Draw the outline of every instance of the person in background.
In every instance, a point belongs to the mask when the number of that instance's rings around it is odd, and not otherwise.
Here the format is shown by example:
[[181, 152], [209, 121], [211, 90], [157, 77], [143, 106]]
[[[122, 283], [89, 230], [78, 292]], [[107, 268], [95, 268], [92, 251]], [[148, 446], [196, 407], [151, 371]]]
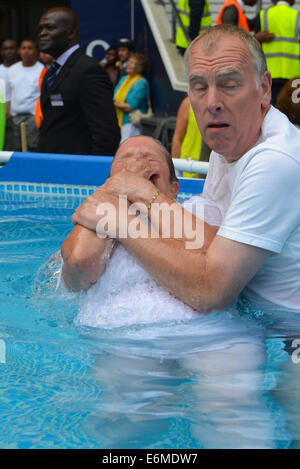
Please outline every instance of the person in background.
[[263, 43], [262, 46], [266, 59], [268, 69], [272, 77], [272, 98], [271, 103], [275, 105], [277, 96], [283, 85], [290, 79], [294, 77], [300, 76], [300, 33], [299, 29], [300, 17], [300, 12], [296, 9], [292, 8], [296, 0], [273, 0], [274, 5], [260, 12], [260, 28], [262, 31], [269, 30], [277, 39], [268, 43]]
[[148, 60], [143, 54], [137, 53], [132, 53], [129, 58], [126, 70], [127, 74], [123, 77], [120, 80], [116, 86], [114, 94], [114, 103], [116, 110], [119, 125], [121, 129], [121, 140], [122, 142], [129, 137], [141, 134], [140, 128], [130, 122], [130, 112], [137, 109], [146, 114], [149, 103], [149, 85], [147, 80], [144, 76], [147, 70]]
[[[173, 158], [180, 158], [198, 160], [209, 162], [210, 150], [203, 141], [190, 103], [188, 95], [181, 103], [178, 110], [175, 129], [172, 140], [171, 154]], [[200, 174], [187, 172], [183, 171], [183, 177], [189, 177], [198, 178]]]
[[257, 2], [257, 0], [225, 0], [217, 16], [215, 23], [216, 25], [225, 24], [230, 24], [235, 25], [247, 31], [254, 31], [254, 35], [257, 40], [262, 43], [265, 42], [271, 42], [275, 36], [267, 30], [267, 28], [263, 31], [261, 31], [259, 17], [258, 13], [254, 18], [250, 19], [246, 17], [245, 12], [245, 7], [248, 6], [253, 7]]
[[133, 40], [132, 40], [128, 38], [120, 38], [117, 44], [117, 46], [118, 60], [116, 64], [119, 69], [119, 76], [120, 78], [127, 74], [126, 69], [129, 57], [132, 52], [135, 52], [135, 46]]
[[105, 69], [109, 76], [113, 85], [114, 88], [115, 86], [119, 80], [120, 76], [120, 71], [116, 64], [118, 59], [117, 48], [112, 46], [106, 50], [105, 59], [105, 60], [100, 62], [100, 65]]
[[21, 151], [22, 147], [21, 141], [20, 124], [25, 122], [26, 126], [27, 148], [31, 151], [36, 151], [38, 140], [38, 130], [36, 126], [34, 114], [35, 110], [36, 101], [39, 95], [38, 86], [38, 80], [43, 66], [38, 60], [38, 50], [34, 41], [30, 39], [24, 39], [21, 43], [19, 49], [20, 61], [9, 67], [7, 77], [6, 87], [7, 115], [11, 115], [14, 135], [14, 147], [10, 150]]
[[[39, 91], [41, 94], [41, 88], [43, 79], [48, 69], [51, 65], [54, 59], [51, 55], [43, 52], [40, 52], [39, 57], [40, 61], [44, 64], [44, 67], [41, 72], [39, 77], [38, 86]], [[42, 114], [40, 101], [40, 97], [39, 97], [36, 102], [35, 111], [35, 118], [37, 127], [38, 129], [41, 125], [43, 116]]]
[[298, 78], [294, 78], [285, 83], [279, 92], [277, 96], [276, 105], [277, 109], [284, 113], [293, 124], [300, 128], [300, 75]]
[[46, 68], [49, 68], [52, 63], [54, 59], [51, 55], [44, 52], [40, 51], [39, 56], [39, 60], [42, 64], [43, 63]]
[[0, 50], [0, 54], [2, 62], [0, 66], [0, 78], [6, 80], [8, 70], [10, 66], [19, 61], [18, 51], [18, 47], [17, 42], [13, 39], [6, 39], [2, 42]]
[[[189, 38], [191, 41], [200, 34], [212, 24], [212, 19], [210, 9], [209, 0], [178, 0], [178, 12], [183, 25], [188, 33]], [[189, 44], [183, 29], [180, 24], [176, 31], [176, 45], [179, 52], [183, 55]]]
[[106, 72], [99, 65], [98, 61], [84, 54], [79, 45], [79, 21], [74, 11], [65, 7], [57, 7], [46, 11], [40, 18], [38, 33], [38, 38], [41, 51], [52, 55], [55, 59], [45, 76], [42, 83], [41, 96], [41, 106], [43, 118], [39, 134], [38, 151], [49, 153], [95, 155], [114, 155], [120, 141], [120, 132], [113, 103], [113, 90], [111, 82]]
[[[19, 61], [18, 50], [18, 46], [17, 42], [13, 39], [8, 38], [3, 40], [1, 45], [0, 52], [2, 63], [0, 66], [0, 79], [7, 80], [7, 74], [9, 67]], [[14, 137], [12, 120], [11, 116], [7, 116], [6, 120], [5, 129], [5, 138], [4, 143], [3, 150], [9, 151], [14, 149]]]

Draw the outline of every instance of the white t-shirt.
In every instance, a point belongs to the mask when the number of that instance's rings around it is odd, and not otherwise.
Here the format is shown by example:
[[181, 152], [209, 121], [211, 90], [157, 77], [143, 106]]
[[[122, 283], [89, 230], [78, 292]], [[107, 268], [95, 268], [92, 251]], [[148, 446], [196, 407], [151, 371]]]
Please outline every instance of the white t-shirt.
[[268, 259], [247, 286], [244, 291], [245, 296], [254, 304], [264, 308], [274, 308], [286, 311], [300, 312], [300, 130], [290, 123], [286, 116], [272, 106], [264, 120], [261, 134], [255, 146], [237, 161], [233, 163], [226, 163], [222, 156], [214, 152], [211, 153], [209, 170], [205, 184], [203, 195], [217, 206], [222, 216], [222, 222], [218, 232], [220, 236], [273, 252]]
[[7, 80], [7, 76], [9, 68], [9, 67], [4, 66], [6, 65], [1, 64], [0, 67], [0, 79], [4, 79], [5, 81]]
[[38, 88], [38, 82], [41, 71], [44, 67], [40, 62], [36, 62], [35, 65], [28, 67], [24, 67], [21, 61], [9, 67], [7, 75], [6, 94], [6, 100], [11, 102], [11, 115], [15, 115], [25, 113], [29, 113], [34, 115], [35, 109], [36, 101], [40, 94]]

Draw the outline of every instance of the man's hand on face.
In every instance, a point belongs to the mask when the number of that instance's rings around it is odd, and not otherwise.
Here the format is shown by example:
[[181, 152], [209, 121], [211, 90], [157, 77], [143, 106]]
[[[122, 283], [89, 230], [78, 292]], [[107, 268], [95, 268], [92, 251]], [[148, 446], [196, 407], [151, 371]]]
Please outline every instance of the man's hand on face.
[[[113, 195], [103, 190], [103, 186], [102, 186], [85, 200], [82, 205], [77, 208], [72, 217], [72, 222], [75, 224], [79, 224], [88, 229], [96, 232], [100, 238], [109, 238], [114, 239], [123, 238], [128, 236], [128, 221], [137, 215], [136, 211], [129, 211], [130, 204], [125, 196]], [[143, 228], [146, 234], [148, 230], [147, 224], [145, 224]], [[140, 213], [139, 206], [135, 209]]]
[[[102, 220], [110, 220], [108, 224], [111, 230], [111, 233], [106, 233], [107, 236], [115, 238], [118, 231], [118, 222], [119, 218], [118, 214], [119, 210], [119, 198], [103, 190], [103, 185], [90, 196], [78, 207], [76, 209], [72, 217], [73, 224], [79, 224], [93, 231], [97, 232], [98, 222]], [[123, 200], [122, 207], [128, 209], [128, 204]], [[102, 234], [102, 232], [98, 234]]]
[[123, 169], [119, 172], [107, 179], [107, 180], [102, 187], [105, 191], [115, 196], [122, 195], [126, 195], [129, 202], [133, 203], [136, 202], [148, 203], [151, 198], [157, 189], [151, 181], [150, 179], [153, 174], [153, 170], [150, 164], [146, 159], [136, 158], [131, 158], [123, 162]]

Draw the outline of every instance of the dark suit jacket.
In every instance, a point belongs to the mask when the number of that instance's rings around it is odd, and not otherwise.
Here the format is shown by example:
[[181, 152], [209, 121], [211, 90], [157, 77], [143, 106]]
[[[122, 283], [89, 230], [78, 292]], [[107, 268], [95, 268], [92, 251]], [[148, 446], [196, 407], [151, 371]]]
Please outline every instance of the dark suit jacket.
[[113, 103], [113, 91], [111, 82], [107, 74], [96, 60], [85, 55], [81, 49], [77, 49], [68, 59], [60, 71], [51, 87], [47, 90], [47, 73], [42, 83], [41, 96], [41, 107], [43, 115], [38, 147], [38, 151], [46, 153], [87, 154], [108, 156], [115, 154], [120, 140], [120, 132]]

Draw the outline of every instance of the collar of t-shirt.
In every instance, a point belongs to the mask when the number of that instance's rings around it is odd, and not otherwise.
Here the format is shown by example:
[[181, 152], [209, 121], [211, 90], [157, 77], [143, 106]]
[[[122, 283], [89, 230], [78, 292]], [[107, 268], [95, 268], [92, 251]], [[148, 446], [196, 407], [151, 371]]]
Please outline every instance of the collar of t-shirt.
[[57, 75], [61, 69], [70, 56], [72, 55], [74, 51], [78, 49], [80, 47], [79, 44], [77, 44], [68, 49], [56, 59], [56, 61], [60, 66], [60, 67], [57, 72]]
[[288, 2], [281, 0], [277, 2], [276, 5], [285, 5], [290, 7], [291, 6]]

